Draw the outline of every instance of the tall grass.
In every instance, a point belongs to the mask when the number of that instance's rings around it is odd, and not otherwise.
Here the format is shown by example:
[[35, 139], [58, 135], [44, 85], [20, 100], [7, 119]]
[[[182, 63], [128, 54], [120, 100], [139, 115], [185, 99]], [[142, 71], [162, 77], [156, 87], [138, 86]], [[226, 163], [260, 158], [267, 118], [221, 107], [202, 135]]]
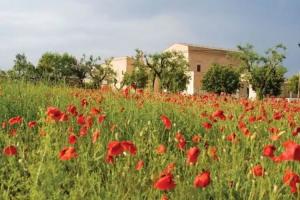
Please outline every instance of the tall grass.
[[[153, 184], [163, 169], [170, 163], [174, 162], [176, 167], [173, 172], [177, 186], [174, 190], [167, 192], [168, 199], [298, 199], [298, 195], [291, 194], [289, 187], [283, 184], [282, 179], [285, 169], [290, 168], [296, 172], [300, 172], [299, 163], [291, 162], [276, 164], [268, 158], [262, 157], [262, 149], [266, 144], [273, 143], [277, 146], [277, 151], [282, 152], [281, 142], [291, 138], [290, 129], [285, 118], [278, 121], [262, 121], [246, 124], [252, 133], [251, 137], [246, 137], [236, 129], [239, 116], [244, 112], [238, 100], [231, 99], [225, 100], [221, 98], [210, 99], [200, 98], [195, 100], [189, 97], [156, 95], [125, 97], [121, 94], [111, 93], [104, 93], [99, 90], [84, 90], [72, 89], [62, 86], [51, 87], [40, 84], [35, 85], [18, 82], [2, 82], [0, 86], [0, 122], [6, 121], [15, 116], [23, 116], [24, 122], [20, 125], [14, 125], [17, 132], [15, 138], [10, 135], [11, 127], [0, 128], [0, 150], [9, 145], [16, 145], [19, 153], [14, 157], [0, 156], [0, 199], [160, 199], [163, 193], [153, 188]], [[69, 121], [54, 123], [46, 120], [46, 108], [53, 105], [64, 111], [69, 104], [76, 105], [80, 114], [88, 115], [92, 107], [100, 108], [107, 117], [101, 125], [94, 118], [94, 124], [89, 130], [87, 136], [77, 138], [77, 142], [74, 146], [78, 154], [77, 158], [67, 161], [60, 161], [58, 155], [62, 147], [73, 146], [68, 143], [69, 127], [73, 128], [73, 133], [78, 134], [80, 128], [77, 124], [75, 118], [70, 117]], [[138, 150], [135, 156], [127, 154], [118, 157], [113, 165], [105, 162], [108, 143], [113, 140], [130, 140], [136, 145]], [[196, 166], [189, 166], [186, 162], [186, 152], [178, 149], [175, 138], [176, 132], [181, 132], [187, 140], [186, 149], [197, 145], [201, 151]], [[223, 109], [226, 115], [232, 114], [234, 119], [215, 122], [211, 130], [205, 130], [201, 124], [209, 120], [199, 115], [205, 111], [209, 114], [216, 109]], [[203, 170], [210, 170], [212, 181], [208, 188], [202, 189], [193, 187], [193, 179]], [[270, 141], [268, 128], [274, 126], [285, 132], [278, 141]], [[259, 163], [265, 168], [266, 174], [262, 177], [254, 177], [250, 172], [251, 168]], [[161, 114], [167, 115], [172, 121], [172, 126], [171, 130], [166, 130], [160, 119]], [[225, 136], [235, 131], [238, 139], [237, 144], [226, 141]], [[207, 147], [216, 147], [219, 160], [215, 160], [210, 157]], [[155, 150], [159, 144], [164, 144], [167, 148], [167, 152], [162, 155], [158, 155]], [[91, 141], [92, 133], [96, 130], [100, 130], [101, 135], [95, 145]], [[142, 159], [145, 163], [144, 168], [139, 171], [135, 170], [135, 164]], [[30, 130], [26, 123], [32, 120], [38, 121], [38, 126]], [[198, 133], [202, 138], [199, 144], [192, 143], [192, 137]], [[87, 107], [82, 107], [79, 101], [85, 97], [89, 103]], [[271, 104], [266, 104], [270, 118], [274, 108]], [[247, 116], [258, 114], [258, 106], [252, 112], [243, 114]], [[298, 141], [298, 137], [291, 139]], [[298, 113], [295, 118], [299, 120]], [[224, 127], [223, 131], [219, 130]]]

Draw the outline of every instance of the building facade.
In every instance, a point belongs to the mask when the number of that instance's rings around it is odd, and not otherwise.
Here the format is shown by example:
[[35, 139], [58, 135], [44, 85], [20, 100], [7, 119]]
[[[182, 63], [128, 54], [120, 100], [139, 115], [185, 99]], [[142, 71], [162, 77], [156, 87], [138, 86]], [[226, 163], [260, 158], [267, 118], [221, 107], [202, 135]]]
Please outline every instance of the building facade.
[[[175, 43], [163, 51], [175, 51], [180, 52], [184, 55], [187, 60], [189, 64], [189, 72], [188, 72], [191, 77], [189, 84], [188, 83], [186, 94], [194, 94], [201, 93], [201, 87], [202, 79], [204, 75], [213, 64], [228, 65], [237, 66], [238, 64], [236, 60], [232, 59], [229, 55], [231, 53], [236, 52], [236, 50], [217, 48], [181, 43]], [[131, 72], [133, 68], [133, 58], [127, 57], [119, 57], [121, 58], [116, 58], [112, 60], [113, 69], [117, 72], [117, 76], [118, 86], [122, 80], [125, 72]], [[239, 96], [246, 97], [249, 91], [245, 88], [240, 88]]]

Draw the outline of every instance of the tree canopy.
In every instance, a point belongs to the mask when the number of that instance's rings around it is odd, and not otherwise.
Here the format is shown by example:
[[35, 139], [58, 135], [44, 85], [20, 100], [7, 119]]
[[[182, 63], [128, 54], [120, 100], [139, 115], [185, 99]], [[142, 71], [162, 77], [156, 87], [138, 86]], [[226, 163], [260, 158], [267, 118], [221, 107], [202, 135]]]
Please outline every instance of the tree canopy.
[[218, 64], [214, 64], [205, 74], [202, 80], [202, 87], [204, 90], [218, 94], [225, 93], [231, 94], [236, 92], [240, 85], [240, 76], [239, 72], [235, 70], [228, 66], [223, 66]]

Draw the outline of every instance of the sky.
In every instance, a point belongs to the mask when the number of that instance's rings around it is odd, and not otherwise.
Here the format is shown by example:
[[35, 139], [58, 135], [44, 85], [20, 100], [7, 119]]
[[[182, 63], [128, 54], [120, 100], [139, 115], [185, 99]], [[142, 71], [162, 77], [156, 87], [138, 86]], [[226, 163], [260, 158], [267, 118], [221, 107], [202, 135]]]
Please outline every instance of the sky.
[[162, 51], [174, 43], [188, 43], [209, 46], [234, 49], [237, 45], [252, 44], [258, 52], [263, 53], [269, 48], [281, 43], [287, 47], [286, 58], [284, 65], [288, 70], [287, 77], [300, 71], [300, 29], [300, 0], [294, 0], [172, 0], [42, 0], [0, 0], [0, 69], [6, 70], [12, 67], [16, 53], [24, 53], [33, 64], [37, 64], [39, 57], [46, 52], [67, 52], [81, 58], [82, 54], [98, 56], [104, 59], [109, 57], [130, 56], [135, 55], [135, 49], [139, 48], [147, 53], [153, 53]]

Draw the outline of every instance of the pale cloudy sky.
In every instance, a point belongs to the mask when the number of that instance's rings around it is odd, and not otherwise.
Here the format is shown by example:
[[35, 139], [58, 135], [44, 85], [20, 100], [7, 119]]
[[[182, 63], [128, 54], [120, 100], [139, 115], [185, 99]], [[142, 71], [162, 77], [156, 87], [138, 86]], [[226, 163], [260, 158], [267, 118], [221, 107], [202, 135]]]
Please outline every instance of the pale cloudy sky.
[[294, 0], [173, 0], [0, 0], [0, 69], [9, 69], [13, 64], [14, 56], [18, 53], [25, 53], [30, 61], [36, 64], [39, 57], [46, 51], [67, 52], [79, 57], [84, 53], [104, 57], [115, 56], [134, 55], [134, 49], [139, 48], [149, 53], [161, 51], [173, 43], [180, 42], [227, 48], [234, 48], [239, 44], [252, 43], [259, 52], [263, 52], [268, 48], [280, 43], [287, 46], [287, 58], [284, 63], [288, 70], [290, 75], [300, 71], [300, 49], [297, 44], [300, 43], [300, 0]]

